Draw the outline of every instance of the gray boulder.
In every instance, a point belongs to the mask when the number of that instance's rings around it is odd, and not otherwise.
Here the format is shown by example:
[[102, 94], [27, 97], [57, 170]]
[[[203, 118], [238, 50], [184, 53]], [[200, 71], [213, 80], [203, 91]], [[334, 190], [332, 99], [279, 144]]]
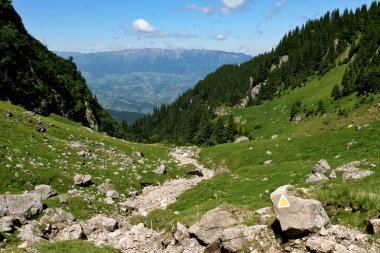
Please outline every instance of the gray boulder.
[[165, 165], [161, 165], [153, 171], [155, 173], [159, 175], [161, 175], [166, 174], [167, 170]]
[[73, 225], [66, 227], [60, 231], [58, 233], [54, 239], [56, 241], [57, 241], [76, 240], [81, 239], [84, 237], [84, 232], [82, 226], [78, 224], [73, 224]]
[[35, 186], [35, 190], [34, 192], [40, 195], [41, 195], [42, 200], [44, 200], [54, 196], [58, 194], [57, 193], [50, 185], [41, 184], [43, 185], [39, 185]]
[[323, 174], [331, 170], [330, 166], [326, 160], [322, 159], [320, 160], [319, 160], [317, 164], [313, 167], [312, 171], [315, 175], [315, 173], [319, 173]]
[[291, 185], [284, 185], [275, 190], [270, 196], [276, 215], [278, 221], [284, 234], [289, 237], [293, 237], [304, 234], [317, 231], [329, 224], [329, 219], [322, 205], [319, 201], [311, 199], [304, 199], [296, 196]]
[[42, 212], [43, 208], [43, 204], [42, 202], [41, 195], [34, 193], [24, 193], [26, 194], [14, 195], [0, 195], [0, 217], [7, 216], [17, 217], [29, 219], [33, 217]]
[[76, 174], [73, 179], [73, 183], [76, 185], [81, 186], [83, 187], [88, 186], [92, 184], [92, 179], [91, 175], [88, 175]]
[[330, 179], [323, 174], [321, 173], [316, 172], [318, 173], [312, 174], [307, 178], [306, 182], [310, 183], [311, 182], [316, 182], [329, 180]]
[[230, 212], [222, 207], [218, 207], [207, 212], [203, 215], [200, 221], [192, 225], [189, 230], [190, 234], [192, 234], [199, 240], [208, 245], [214, 242], [219, 240], [223, 232], [223, 230], [226, 226], [230, 226], [237, 222], [239, 219]]

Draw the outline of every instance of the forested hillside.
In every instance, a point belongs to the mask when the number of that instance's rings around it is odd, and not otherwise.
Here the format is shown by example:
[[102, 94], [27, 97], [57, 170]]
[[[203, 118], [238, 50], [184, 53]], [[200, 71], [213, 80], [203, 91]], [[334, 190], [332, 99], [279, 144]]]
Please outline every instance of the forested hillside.
[[[233, 121], [227, 117], [217, 117], [214, 110], [221, 105], [235, 106], [245, 98], [247, 105], [258, 105], [264, 100], [272, 99], [287, 90], [303, 86], [312, 77], [316, 75], [322, 76], [337, 65], [347, 64], [347, 70], [341, 83], [334, 88], [334, 100], [355, 92], [359, 94], [378, 93], [380, 90], [380, 66], [379, 62], [380, 30], [380, 3], [374, 1], [369, 8], [365, 5], [355, 10], [333, 11], [327, 13], [319, 19], [307, 21], [302, 27], [297, 27], [283, 37], [276, 48], [269, 52], [256, 56], [252, 60], [240, 65], [224, 65], [201, 81], [197, 85], [180, 96], [174, 103], [156, 108], [152, 115], [148, 116], [125, 128], [128, 133], [128, 138], [143, 142], [169, 141], [184, 144], [191, 143], [207, 145], [227, 142], [233, 140], [237, 132], [244, 133], [246, 129], [238, 129]], [[258, 87], [259, 92], [251, 97], [251, 90]]]
[[86, 85], [86, 81], [78, 70], [72, 59], [66, 60], [49, 51], [45, 46], [28, 34], [24, 27], [21, 19], [14, 9], [10, 0], [0, 0], [0, 100], [8, 100], [14, 104], [22, 106], [27, 109], [43, 115], [47, 115], [53, 113], [67, 117], [69, 119], [80, 122], [97, 130], [104, 131], [114, 135], [116, 126], [115, 122], [99, 104]]

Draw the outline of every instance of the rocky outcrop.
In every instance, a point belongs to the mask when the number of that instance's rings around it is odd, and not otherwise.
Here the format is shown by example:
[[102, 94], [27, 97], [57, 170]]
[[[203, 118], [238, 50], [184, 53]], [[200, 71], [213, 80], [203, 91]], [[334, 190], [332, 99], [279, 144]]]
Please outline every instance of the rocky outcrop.
[[315, 174], [311, 174], [307, 179], [306, 182], [310, 183], [312, 182], [316, 182], [329, 180], [330, 179], [323, 174], [321, 173], [313, 173]]
[[7, 216], [17, 217], [29, 219], [33, 217], [42, 212], [43, 208], [42, 200], [40, 195], [36, 193], [24, 193], [26, 194], [14, 195], [0, 195], [0, 217]]
[[322, 205], [319, 201], [312, 199], [305, 199], [296, 196], [294, 188], [290, 185], [285, 185], [278, 188], [278, 189], [271, 193], [270, 197], [278, 220], [282, 231], [284, 235], [290, 238], [317, 231], [325, 227], [329, 224], [329, 219]]
[[96, 131], [99, 131], [99, 125], [97, 120], [95, 116], [91, 107], [87, 101], [86, 100], [85, 105], [86, 109], [85, 116], [90, 128]]

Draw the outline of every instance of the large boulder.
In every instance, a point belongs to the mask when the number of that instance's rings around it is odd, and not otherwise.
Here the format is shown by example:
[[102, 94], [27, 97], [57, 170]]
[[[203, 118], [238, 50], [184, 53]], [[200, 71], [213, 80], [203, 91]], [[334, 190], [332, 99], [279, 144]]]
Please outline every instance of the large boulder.
[[17, 217], [29, 219], [35, 216], [43, 211], [43, 205], [41, 195], [34, 193], [24, 193], [26, 194], [12, 195], [0, 195], [0, 217], [7, 216]]
[[88, 186], [92, 184], [92, 179], [91, 175], [88, 175], [76, 174], [73, 179], [73, 183], [76, 185], [81, 186], [83, 187]]
[[322, 159], [320, 160], [319, 160], [317, 164], [313, 167], [312, 171], [315, 175], [315, 173], [319, 173], [323, 174], [330, 171], [331, 170], [330, 166], [326, 160]]
[[208, 245], [216, 241], [218, 241], [222, 234], [225, 227], [230, 226], [237, 222], [239, 218], [237, 217], [224, 207], [218, 207], [207, 212], [203, 215], [200, 221], [192, 225], [189, 230], [190, 234], [192, 234], [199, 240]]
[[270, 196], [276, 215], [281, 227], [282, 232], [288, 237], [294, 237], [316, 231], [324, 227], [329, 224], [329, 219], [320, 201], [312, 199], [305, 199], [296, 196], [294, 189], [291, 185], [284, 185], [275, 190]]

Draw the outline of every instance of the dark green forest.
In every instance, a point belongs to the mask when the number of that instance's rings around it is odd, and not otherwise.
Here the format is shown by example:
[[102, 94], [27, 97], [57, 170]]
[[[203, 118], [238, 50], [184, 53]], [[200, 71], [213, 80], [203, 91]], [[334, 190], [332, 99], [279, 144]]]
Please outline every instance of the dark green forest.
[[15, 11], [10, 0], [0, 0], [0, 99], [9, 101], [16, 105], [20, 105], [27, 109], [46, 116], [53, 113], [63, 116], [88, 126], [89, 122], [86, 116], [86, 111], [91, 111], [98, 123], [100, 131], [104, 131], [114, 135], [118, 127], [118, 125], [100, 105], [87, 86], [85, 80], [71, 59], [66, 60], [49, 51], [45, 46], [28, 34], [19, 15]]
[[[214, 109], [221, 105], [234, 106], [243, 98], [249, 96], [251, 87], [263, 82], [258, 96], [250, 100], [248, 105], [253, 106], [259, 104], [264, 100], [269, 100], [281, 95], [284, 90], [293, 89], [305, 85], [309, 78], [316, 75], [322, 75], [338, 64], [349, 64], [342, 83], [343, 91], [336, 87], [332, 94], [335, 100], [357, 91], [358, 94], [376, 93], [380, 92], [380, 55], [379, 51], [380, 41], [380, 2], [373, 2], [369, 8], [365, 5], [355, 10], [334, 11], [328, 12], [319, 19], [307, 21], [302, 27], [297, 27], [282, 38], [277, 47], [266, 53], [258, 55], [251, 60], [240, 65], [224, 65], [199, 82], [196, 86], [178, 97], [176, 101], [169, 105], [164, 105], [154, 110], [153, 114], [145, 117], [130, 125], [123, 125], [127, 138], [141, 142], [150, 142], [165, 141], [183, 144], [211, 145], [231, 141], [239, 134], [245, 134], [245, 129], [238, 129], [230, 117], [217, 117], [214, 113]], [[338, 62], [337, 58], [349, 49], [348, 57]], [[280, 58], [287, 55], [288, 61], [280, 63]], [[251, 86], [250, 77], [253, 82]]]

